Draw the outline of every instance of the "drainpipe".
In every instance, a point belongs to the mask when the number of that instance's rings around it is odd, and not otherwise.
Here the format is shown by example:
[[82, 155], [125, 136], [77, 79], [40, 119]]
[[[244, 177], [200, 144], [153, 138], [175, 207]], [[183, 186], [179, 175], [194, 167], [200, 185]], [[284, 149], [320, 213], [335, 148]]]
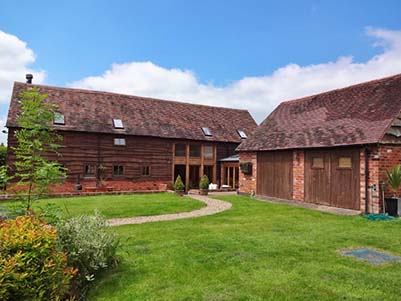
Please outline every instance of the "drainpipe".
[[365, 213], [368, 214], [369, 212], [369, 153], [370, 155], [369, 148], [367, 147], [365, 147], [365, 153], [364, 151], [365, 157]]

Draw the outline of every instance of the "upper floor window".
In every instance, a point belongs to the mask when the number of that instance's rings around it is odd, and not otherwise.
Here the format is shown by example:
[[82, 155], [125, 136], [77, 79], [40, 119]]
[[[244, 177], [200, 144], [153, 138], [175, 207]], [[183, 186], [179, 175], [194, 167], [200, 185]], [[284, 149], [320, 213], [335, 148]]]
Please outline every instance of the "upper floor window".
[[65, 124], [65, 119], [64, 114], [63, 114], [59, 112], [55, 112], [54, 114], [54, 118], [53, 122], [54, 124], [63, 125]]
[[207, 127], [203, 127], [201, 128], [204, 135], [207, 136], [212, 136], [212, 134], [211, 130]]
[[124, 128], [123, 123], [121, 119], [113, 119], [113, 122], [114, 128], [118, 129], [122, 129]]
[[126, 144], [125, 138], [114, 138], [114, 145], [123, 146], [127, 145]]
[[190, 157], [200, 157], [200, 145], [190, 145]]
[[241, 139], [246, 139], [247, 137], [246, 133], [245, 132], [245, 131], [238, 129], [237, 130], [237, 131]]
[[186, 145], [184, 144], [176, 144], [175, 147], [175, 156], [178, 157], [185, 157], [186, 155]]
[[204, 159], [213, 159], [214, 155], [214, 151], [213, 146], [204, 146], [204, 151], [203, 156], [204, 154]]

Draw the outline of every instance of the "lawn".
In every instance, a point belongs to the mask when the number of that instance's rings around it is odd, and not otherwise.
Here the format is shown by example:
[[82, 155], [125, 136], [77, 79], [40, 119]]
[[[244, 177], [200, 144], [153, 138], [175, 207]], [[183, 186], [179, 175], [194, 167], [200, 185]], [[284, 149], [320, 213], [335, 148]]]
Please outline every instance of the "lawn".
[[[47, 204], [53, 204], [62, 209], [64, 216], [75, 216], [79, 214], [93, 214], [97, 208], [106, 218], [144, 216], [191, 211], [204, 207], [205, 204], [189, 198], [185, 198], [172, 193], [158, 193], [156, 194], [117, 195], [105, 195], [82, 197], [61, 198], [45, 199], [35, 202], [33, 207], [38, 211]], [[11, 202], [0, 203], [0, 205], [7, 205]]]
[[232, 202], [234, 208], [218, 215], [182, 220], [123, 226], [112, 228], [121, 238], [122, 246], [120, 253], [123, 258], [122, 264], [95, 284], [90, 296], [90, 300], [294, 300], [401, 300], [401, 263], [375, 266], [338, 255], [337, 249], [366, 246], [401, 255], [401, 221], [377, 222], [368, 221], [358, 216], [337, 216], [311, 210], [256, 201], [247, 197], [225, 196], [220, 199]]

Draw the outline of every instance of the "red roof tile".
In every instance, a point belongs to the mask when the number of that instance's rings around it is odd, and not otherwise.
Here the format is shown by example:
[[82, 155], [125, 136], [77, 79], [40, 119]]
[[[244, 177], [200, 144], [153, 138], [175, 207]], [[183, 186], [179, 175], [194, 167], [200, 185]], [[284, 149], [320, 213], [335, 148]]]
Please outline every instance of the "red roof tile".
[[[256, 127], [256, 123], [247, 110], [242, 110], [200, 105], [118, 94], [114, 93], [26, 84], [15, 82], [6, 127], [17, 127], [16, 117], [20, 109], [18, 102], [18, 94], [29, 87], [38, 87], [40, 92], [48, 94], [47, 101], [57, 104], [61, 113], [65, 115], [65, 125], [56, 125], [57, 129], [63, 130], [122, 134], [184, 139], [229, 142], [242, 142], [236, 130], [241, 128], [247, 133], [251, 134]], [[112, 119], [119, 119], [123, 121], [124, 129], [114, 129]], [[212, 132], [212, 137], [205, 137], [200, 127], [208, 127]]]
[[350, 145], [356, 145], [378, 143], [382, 141], [385, 132], [395, 118], [401, 113], [401, 74], [367, 82], [303, 98], [281, 103], [262, 123], [255, 131], [253, 135], [241, 144], [236, 150], [241, 151], [250, 151], [284, 149], [326, 147]]

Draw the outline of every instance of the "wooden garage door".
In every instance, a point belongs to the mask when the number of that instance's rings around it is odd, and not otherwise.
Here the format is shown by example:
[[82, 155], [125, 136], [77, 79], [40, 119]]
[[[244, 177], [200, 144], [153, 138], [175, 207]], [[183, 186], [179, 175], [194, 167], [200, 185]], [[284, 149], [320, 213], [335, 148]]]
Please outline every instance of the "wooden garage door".
[[258, 153], [257, 160], [257, 194], [261, 195], [287, 199], [292, 199], [292, 183], [293, 179], [292, 174], [292, 151], [279, 151], [275, 152], [264, 152]]
[[305, 156], [305, 201], [320, 204], [352, 209], [360, 210], [360, 177], [359, 154], [359, 150], [355, 149], [336, 149], [334, 150], [306, 151]]

